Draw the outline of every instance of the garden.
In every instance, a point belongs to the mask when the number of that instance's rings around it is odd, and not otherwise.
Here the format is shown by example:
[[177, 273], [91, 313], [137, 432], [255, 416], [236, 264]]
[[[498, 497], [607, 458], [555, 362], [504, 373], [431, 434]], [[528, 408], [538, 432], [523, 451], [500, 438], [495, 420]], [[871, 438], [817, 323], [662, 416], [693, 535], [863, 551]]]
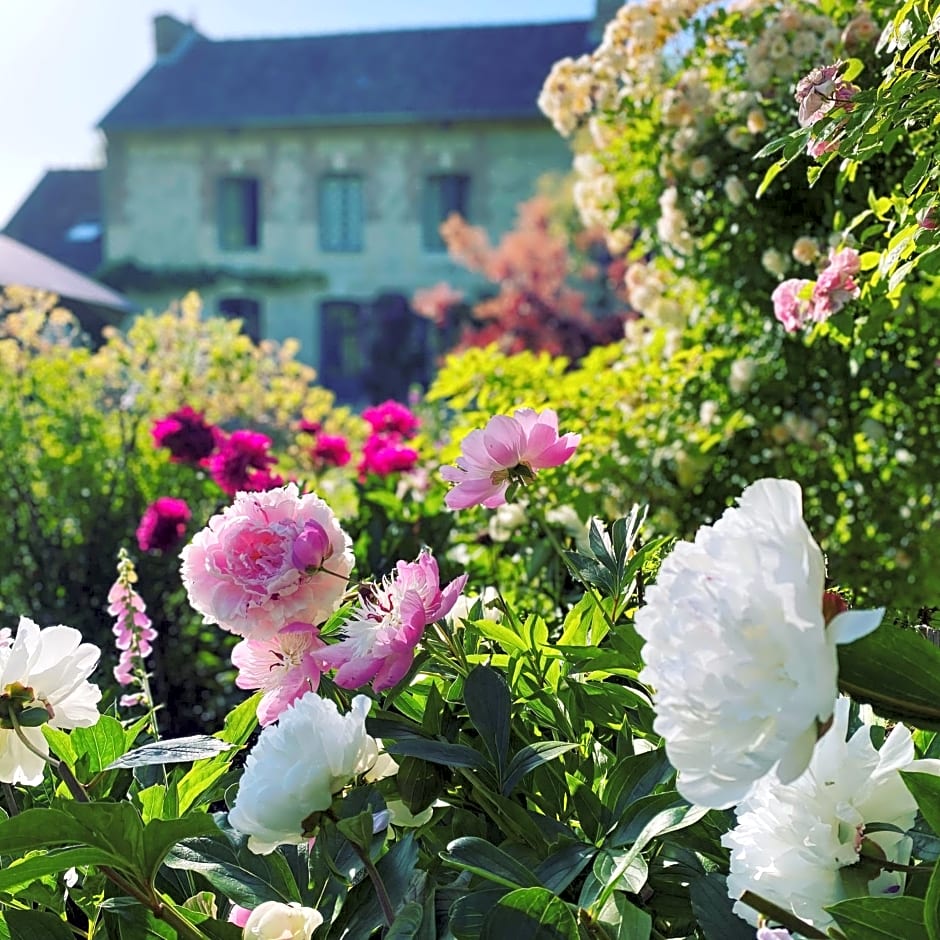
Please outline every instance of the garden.
[[457, 217], [441, 230], [453, 258], [491, 284], [479, 298], [431, 284], [411, 301], [450, 347], [428, 389], [361, 409], [339, 406], [290, 343], [252, 342], [234, 321], [204, 316], [195, 293], [90, 347], [56, 298], [11, 288], [0, 297], [0, 440], [7, 461], [0, 508], [0, 940], [505, 940], [940, 940], [940, 451], [940, 334], [933, 320], [940, 305], [940, 5], [930, 0], [636, 0], [620, 9], [595, 51], [555, 64], [538, 104], [573, 148], [573, 178], [520, 205], [518, 226], [499, 243]]

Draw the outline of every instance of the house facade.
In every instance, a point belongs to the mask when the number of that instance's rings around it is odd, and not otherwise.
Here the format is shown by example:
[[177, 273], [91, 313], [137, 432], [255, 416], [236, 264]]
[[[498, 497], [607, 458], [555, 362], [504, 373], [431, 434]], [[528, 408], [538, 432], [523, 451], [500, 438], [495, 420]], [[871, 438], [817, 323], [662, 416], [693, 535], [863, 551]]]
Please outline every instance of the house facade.
[[517, 203], [531, 196], [540, 175], [568, 170], [571, 151], [535, 107], [542, 82], [556, 59], [588, 49], [593, 23], [587, 21], [508, 26], [414, 30], [276, 39], [214, 41], [169, 16], [155, 20], [157, 61], [99, 123], [107, 142], [107, 163], [101, 174], [103, 277], [143, 307], [161, 308], [187, 285], [200, 290], [208, 312], [241, 318], [244, 330], [256, 338], [299, 339], [301, 357], [318, 368], [322, 382], [350, 401], [404, 393], [409, 382], [426, 380], [434, 345], [427, 323], [411, 314], [407, 300], [416, 289], [444, 280], [471, 287], [473, 278], [449, 260], [437, 229], [450, 212], [458, 212], [497, 238], [512, 227]]

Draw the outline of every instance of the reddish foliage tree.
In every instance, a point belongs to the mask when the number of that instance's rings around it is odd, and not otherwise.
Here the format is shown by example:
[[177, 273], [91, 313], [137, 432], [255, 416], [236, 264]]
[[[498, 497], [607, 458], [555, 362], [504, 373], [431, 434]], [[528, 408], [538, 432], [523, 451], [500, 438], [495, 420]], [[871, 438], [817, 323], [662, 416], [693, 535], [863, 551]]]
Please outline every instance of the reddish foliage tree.
[[[516, 228], [504, 236], [498, 245], [493, 246], [483, 228], [471, 225], [458, 215], [451, 215], [440, 229], [451, 258], [467, 269], [481, 274], [498, 288], [497, 293], [467, 306], [461, 293], [444, 283], [416, 293], [412, 299], [413, 308], [445, 329], [452, 328], [455, 317], [461, 329], [454, 350], [496, 343], [503, 352], [543, 351], [577, 361], [593, 346], [620, 338], [628, 309], [622, 290], [622, 265], [608, 255], [601, 239], [582, 232], [574, 246], [584, 254], [584, 261], [575, 257], [564, 235], [552, 228], [551, 201], [541, 195], [518, 205]], [[612, 308], [598, 316], [588, 307], [587, 290], [593, 294], [596, 308]], [[573, 287], [575, 280], [584, 285], [584, 290]]]

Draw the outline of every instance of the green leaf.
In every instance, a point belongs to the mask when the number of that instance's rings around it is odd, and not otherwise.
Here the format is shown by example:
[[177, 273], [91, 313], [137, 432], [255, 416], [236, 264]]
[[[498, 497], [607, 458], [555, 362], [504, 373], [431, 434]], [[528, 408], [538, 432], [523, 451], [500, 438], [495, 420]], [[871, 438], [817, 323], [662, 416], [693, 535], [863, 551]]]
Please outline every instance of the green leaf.
[[499, 900], [509, 892], [504, 887], [494, 888], [487, 887], [483, 889], [464, 894], [456, 899], [449, 909], [449, 927], [456, 940], [479, 940], [485, 920]]
[[506, 940], [510, 938], [517, 940], [579, 940], [578, 925], [568, 905], [545, 888], [534, 887], [515, 890], [502, 897], [487, 917], [479, 940]]
[[578, 843], [563, 847], [551, 855], [538, 865], [534, 872], [540, 884], [557, 894], [562, 892], [576, 879], [597, 853], [596, 846]]
[[903, 781], [916, 800], [918, 808], [926, 821], [936, 834], [940, 834], [940, 778], [932, 774], [917, 772], [902, 771], [901, 776]]
[[384, 935], [384, 940], [414, 940], [421, 928], [424, 915], [424, 910], [421, 904], [414, 902], [408, 902], [398, 911], [392, 924]]
[[554, 759], [564, 753], [578, 747], [577, 743], [553, 741], [540, 741], [523, 747], [514, 755], [506, 769], [506, 774], [501, 791], [504, 796], [509, 796], [512, 791], [521, 778], [538, 766]]
[[825, 908], [834, 918], [847, 940], [930, 940], [924, 921], [925, 903], [921, 899], [903, 896], [890, 898], [878, 897], [854, 898]]
[[478, 732], [497, 769], [498, 777], [502, 779], [508, 752], [510, 729], [511, 697], [508, 686], [500, 673], [488, 666], [476, 666], [467, 677], [464, 683], [464, 698], [471, 721]]
[[0, 892], [12, 892], [44, 876], [68, 870], [69, 868], [87, 865], [106, 865], [117, 868], [127, 868], [122, 859], [102, 849], [86, 846], [78, 846], [59, 849], [49, 849], [3, 867], [0, 871]]
[[884, 621], [876, 630], [852, 643], [838, 645], [839, 673], [839, 688], [860, 702], [872, 705], [877, 714], [923, 728], [940, 729], [940, 649], [914, 631], [902, 629]]
[[537, 876], [524, 865], [508, 854], [485, 840], [474, 837], [462, 837], [449, 843], [446, 852], [441, 853], [442, 860], [453, 867], [466, 870], [503, 886], [514, 888], [540, 885]]
[[219, 830], [212, 816], [197, 813], [176, 819], [165, 820], [155, 819], [146, 825], [143, 835], [144, 857], [144, 873], [148, 882], [152, 884], [158, 870], [167, 854], [176, 844], [185, 839], [210, 835]]
[[[598, 915], [597, 920], [608, 928], [614, 940], [649, 940], [652, 930], [652, 919], [649, 914], [632, 903], [623, 893], [615, 892], [605, 904]], [[749, 940], [754, 938], [749, 935]]]
[[145, 867], [142, 817], [130, 803], [82, 803], [69, 801], [60, 807], [84, 827], [83, 842], [110, 853], [121, 861], [120, 867], [137, 875], [143, 879]]
[[940, 867], [935, 866], [931, 874], [925, 899], [925, 924], [930, 940], [940, 940]]
[[373, 813], [369, 810], [347, 818], [337, 820], [336, 824], [337, 828], [347, 840], [368, 852], [373, 840]]
[[467, 746], [417, 738], [401, 739], [394, 741], [384, 741], [386, 749], [391, 755], [413, 756], [434, 763], [452, 766], [477, 769], [486, 768], [487, 762], [479, 752]]
[[234, 745], [207, 735], [196, 735], [187, 737], [150, 743], [127, 753], [104, 768], [106, 770], [193, 761], [208, 758], [232, 749]]
[[5, 819], [0, 822], [0, 855], [17, 856], [26, 852], [49, 846], [84, 842], [87, 834], [85, 828], [66, 812], [52, 808], [33, 808], [21, 812], [16, 816]]
[[754, 940], [754, 929], [732, 911], [734, 901], [728, 895], [726, 877], [714, 872], [692, 881], [690, 888], [690, 895], [692, 907], [697, 922], [703, 931], [707, 940]]
[[102, 715], [96, 723], [89, 727], [79, 727], [72, 730], [70, 736], [71, 743], [75, 756], [75, 764], [84, 757], [87, 759], [87, 772], [95, 774], [107, 769], [116, 769], [108, 765], [125, 754], [125, 732], [120, 722], [107, 715]]
[[396, 775], [396, 782], [399, 794], [411, 813], [416, 814], [421, 812], [431, 805], [443, 790], [444, 780], [444, 773], [439, 766], [414, 757], [403, 757], [399, 762], [399, 769]]
[[58, 917], [50, 913], [9, 909], [4, 915], [10, 934], [11, 940], [75, 940], [75, 935], [67, 924]]

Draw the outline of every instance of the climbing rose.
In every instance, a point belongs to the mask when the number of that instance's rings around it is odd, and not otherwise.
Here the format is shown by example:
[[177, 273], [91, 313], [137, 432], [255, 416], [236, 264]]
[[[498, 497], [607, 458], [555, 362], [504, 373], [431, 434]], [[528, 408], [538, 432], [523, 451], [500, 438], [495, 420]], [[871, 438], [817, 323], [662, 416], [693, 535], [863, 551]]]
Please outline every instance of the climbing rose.
[[[865, 874], [853, 868], [868, 841], [872, 846], [871, 854], [904, 866], [909, 860], [913, 843], [906, 833], [914, 826], [917, 806], [899, 771], [940, 774], [940, 760], [915, 760], [911, 733], [902, 725], [896, 725], [878, 751], [871, 742], [871, 727], [863, 723], [847, 742], [850, 700], [841, 696], [836, 703], [832, 727], [818, 743], [807, 769], [789, 784], [783, 784], [773, 772], [760, 780], [736, 810], [737, 825], [722, 837], [722, 844], [731, 851], [728, 896], [738, 898], [746, 889], [780, 906], [824, 932], [834, 922], [824, 907], [867, 891], [872, 895], [893, 895], [904, 889], [904, 874], [882, 870]], [[738, 901], [733, 910], [756, 926], [757, 912]], [[866, 833], [865, 827], [876, 822], [885, 829]]]
[[824, 559], [801, 516], [801, 490], [793, 480], [763, 479], [744, 489], [736, 508], [729, 508], [714, 525], [700, 527], [693, 542], [679, 541], [664, 562], [636, 618], [636, 630], [644, 638], [642, 681], [653, 688], [656, 732], [665, 739], [667, 755], [678, 773], [678, 789], [689, 801], [705, 806], [725, 809], [743, 799], [754, 782], [776, 766], [779, 778], [789, 783], [806, 768], [821, 728], [830, 719], [837, 693], [836, 644], [850, 642], [876, 628], [885, 611], [845, 611], [826, 624], [823, 617]]
[[221, 437], [219, 430], [206, 422], [202, 413], [196, 412], [189, 405], [184, 407], [154, 422], [151, 432], [155, 446], [170, 449], [172, 461], [197, 464], [212, 453]]
[[237, 430], [220, 444], [218, 452], [208, 459], [207, 465], [212, 478], [227, 495], [232, 496], [241, 491], [252, 492], [262, 492], [281, 486], [284, 482], [283, 478], [270, 472], [270, 467], [276, 462], [276, 458], [268, 453], [272, 441], [266, 435], [248, 430]]
[[811, 318], [816, 322], [823, 322], [841, 310], [849, 300], [857, 298], [860, 291], [853, 277], [860, 272], [860, 256], [856, 249], [846, 248], [831, 255], [825, 269], [819, 274], [812, 293], [812, 309]]
[[805, 279], [787, 279], [780, 283], [771, 295], [775, 317], [783, 325], [787, 332], [795, 332], [810, 322], [812, 281]]
[[271, 637], [289, 622], [300, 621], [315, 625], [323, 622], [336, 608], [344, 592], [353, 563], [351, 544], [328, 505], [315, 494], [298, 495], [297, 485], [293, 483], [264, 493], [239, 493], [231, 505], [211, 519], [208, 524], [182, 551], [182, 578], [193, 607], [203, 615], [207, 623], [215, 623], [232, 632], [260, 641]]
[[441, 467], [444, 480], [458, 484], [445, 496], [446, 505], [453, 510], [477, 505], [492, 509], [505, 504], [509, 483], [530, 483], [534, 478], [536, 470], [560, 466], [572, 456], [580, 440], [580, 435], [568, 432], [559, 438], [556, 411], [549, 409], [537, 414], [533, 409], [524, 408], [516, 411], [513, 417], [498, 415], [491, 418], [484, 429], [472, 430], [461, 443], [461, 453], [454, 466]]
[[325, 668], [338, 668], [334, 680], [342, 688], [357, 689], [370, 682], [376, 692], [393, 687], [406, 675], [414, 659], [414, 650], [426, 627], [450, 612], [467, 581], [467, 575], [461, 575], [442, 589], [437, 561], [426, 551], [422, 551], [415, 562], [398, 561], [394, 576], [384, 578], [372, 597], [364, 601], [343, 626], [344, 639], [317, 654]]
[[371, 702], [362, 694], [353, 699], [349, 713], [341, 716], [334, 702], [309, 692], [285, 709], [277, 723], [264, 728], [256, 744], [248, 755], [235, 802], [228, 817], [232, 827], [249, 836], [248, 848], [259, 854], [268, 854], [281, 844], [300, 844], [308, 837], [304, 823], [311, 814], [329, 809], [334, 796], [356, 777], [370, 769], [377, 759], [379, 749], [374, 739], [365, 732], [365, 721]]
[[83, 642], [79, 631], [71, 627], [59, 625], [42, 628], [26, 617], [21, 617], [15, 638], [0, 644], [0, 782], [35, 786], [41, 783], [45, 766], [43, 758], [26, 747], [13, 729], [11, 712], [22, 725], [22, 733], [35, 750], [48, 755], [48, 744], [39, 724], [46, 723], [55, 728], [66, 729], [93, 726], [99, 719], [97, 704], [102, 696], [99, 688], [87, 680], [101, 656], [98, 646]]
[[272, 637], [263, 640], [243, 639], [232, 650], [232, 662], [239, 671], [235, 681], [238, 687], [244, 689], [264, 689], [264, 694], [257, 708], [259, 723], [265, 726], [276, 720], [286, 707], [309, 691], [317, 691], [321, 671], [315, 653], [325, 645], [320, 638], [317, 628], [305, 623], [296, 622], [287, 625]]
[[171, 497], [160, 497], [148, 506], [141, 519], [136, 532], [137, 541], [141, 551], [168, 552], [176, 548], [184, 539], [187, 525], [191, 517], [191, 512], [185, 500]]
[[252, 910], [243, 925], [243, 940], [310, 940], [314, 931], [323, 923], [323, 917], [314, 909], [303, 906], [296, 902], [285, 903], [276, 901], [265, 901]]

